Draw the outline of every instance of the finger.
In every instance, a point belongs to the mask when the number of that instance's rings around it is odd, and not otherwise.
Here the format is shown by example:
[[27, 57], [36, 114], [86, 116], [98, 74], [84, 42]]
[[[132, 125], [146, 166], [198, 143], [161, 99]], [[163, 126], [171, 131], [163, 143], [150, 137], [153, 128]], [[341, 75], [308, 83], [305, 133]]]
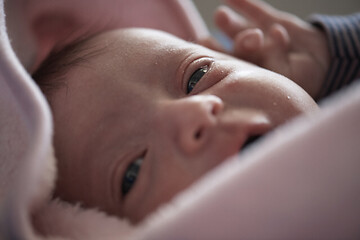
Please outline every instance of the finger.
[[224, 6], [221, 6], [216, 9], [214, 16], [214, 19], [216, 24], [220, 29], [222, 31], [229, 37], [232, 39], [236, 36], [237, 33], [249, 27], [249, 22], [238, 14], [228, 7]]
[[269, 34], [265, 44], [266, 46], [263, 50], [264, 55], [262, 61], [261, 66], [289, 77], [290, 77], [291, 72], [289, 60], [289, 54], [290, 38], [285, 28], [278, 24], [274, 24], [270, 29], [268, 34]]
[[[294, 41], [304, 38], [305, 35], [312, 31], [313, 31], [312, 26], [295, 15], [293, 14], [278, 10], [267, 3], [263, 1], [259, 0], [224, 0], [236, 10], [255, 24], [264, 30], [270, 28], [274, 23], [278, 23], [284, 26], [288, 30], [290, 35], [294, 36]], [[295, 37], [296, 35], [299, 37]]]
[[228, 54], [229, 53], [217, 40], [212, 37], [206, 37], [208, 38], [199, 39], [197, 43], [203, 46], [216, 51]]
[[258, 64], [261, 62], [261, 55], [259, 55], [264, 47], [264, 33], [259, 29], [256, 28], [252, 29], [248, 29], [242, 32], [238, 33], [236, 37], [235, 36], [234, 47], [234, 53], [236, 57], [249, 61], [253, 63]]
[[258, 29], [250, 29], [238, 34], [234, 46], [236, 54], [238, 57], [268, 69], [290, 77], [289, 52], [289, 44], [290, 40], [288, 35], [286, 31], [282, 26], [278, 24], [274, 24], [266, 34], [266, 35]]
[[269, 32], [269, 34], [271, 37], [274, 43], [276, 43], [277, 47], [284, 49], [284, 51], [288, 51], [290, 46], [290, 37], [287, 30], [281, 25], [279, 24], [274, 24], [271, 28]]
[[226, 0], [227, 3], [243, 15], [250, 20], [254, 22], [260, 27], [264, 28], [269, 26], [269, 24], [273, 23], [278, 20], [278, 17], [281, 12], [274, 8], [270, 5], [263, 1], [257, 0]]

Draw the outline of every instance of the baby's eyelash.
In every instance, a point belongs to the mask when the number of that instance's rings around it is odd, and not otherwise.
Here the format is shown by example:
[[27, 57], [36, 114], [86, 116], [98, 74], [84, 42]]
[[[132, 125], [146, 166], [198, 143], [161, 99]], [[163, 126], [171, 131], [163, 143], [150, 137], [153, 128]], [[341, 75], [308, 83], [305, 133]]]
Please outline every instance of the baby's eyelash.
[[209, 67], [206, 65], [205, 65], [195, 71], [190, 77], [187, 83], [187, 89], [186, 93], [188, 94], [193, 90], [196, 85], [207, 72]]
[[130, 163], [130, 164], [125, 171], [122, 181], [121, 187], [122, 197], [124, 197], [130, 192], [134, 185], [138, 177], [140, 170], [142, 164], [144, 159], [144, 155], [140, 156], [142, 157], [139, 157], [134, 161]]
[[[183, 92], [185, 92], [185, 94], [189, 94], [193, 92], [193, 90], [197, 88], [196, 86], [205, 75], [211, 71], [212, 66], [214, 62], [214, 59], [210, 57], [206, 56], [203, 57], [200, 57], [194, 60], [193, 59], [184, 72], [185, 72], [184, 77], [183, 75], [182, 86]], [[198, 92], [198, 90], [195, 91]]]

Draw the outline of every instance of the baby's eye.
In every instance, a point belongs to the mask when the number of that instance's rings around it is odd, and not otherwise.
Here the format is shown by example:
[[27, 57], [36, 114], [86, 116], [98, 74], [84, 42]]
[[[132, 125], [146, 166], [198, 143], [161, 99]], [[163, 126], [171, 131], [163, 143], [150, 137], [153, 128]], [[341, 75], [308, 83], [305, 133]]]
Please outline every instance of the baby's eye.
[[188, 94], [192, 91], [195, 86], [200, 80], [208, 71], [208, 66], [202, 66], [202, 67], [196, 70], [191, 76], [187, 84], [187, 94]]
[[122, 183], [122, 196], [124, 197], [132, 188], [137, 178], [143, 161], [143, 157], [139, 157], [128, 166], [125, 172]]

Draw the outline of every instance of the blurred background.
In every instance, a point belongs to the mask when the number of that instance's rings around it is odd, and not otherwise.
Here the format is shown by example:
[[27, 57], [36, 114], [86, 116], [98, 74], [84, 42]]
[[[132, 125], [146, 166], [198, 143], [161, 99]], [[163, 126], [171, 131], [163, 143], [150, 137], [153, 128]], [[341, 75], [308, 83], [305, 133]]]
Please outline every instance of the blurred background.
[[[269, 3], [273, 6], [281, 10], [296, 14], [298, 16], [304, 19], [313, 13], [322, 13], [338, 15], [352, 13], [360, 11], [360, 0], [263, 0]], [[198, 9], [205, 20], [209, 28], [212, 32], [216, 32], [216, 28], [213, 23], [213, 14], [216, 7], [222, 4], [222, 0], [193, 0]]]

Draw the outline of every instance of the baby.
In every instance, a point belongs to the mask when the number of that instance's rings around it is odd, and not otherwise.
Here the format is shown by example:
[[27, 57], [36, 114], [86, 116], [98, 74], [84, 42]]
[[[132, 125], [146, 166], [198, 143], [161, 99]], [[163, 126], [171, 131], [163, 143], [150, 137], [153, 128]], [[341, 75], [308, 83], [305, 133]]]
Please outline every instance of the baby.
[[[301, 87], [284, 76], [230, 56], [180, 39], [160, 31], [134, 28], [109, 31], [75, 43], [49, 58], [34, 76], [46, 95], [52, 108], [55, 128], [54, 144], [58, 161], [58, 178], [54, 195], [70, 202], [81, 202], [87, 207], [96, 207], [106, 212], [130, 219], [132, 223], [137, 223], [163, 203], [170, 200], [175, 194], [184, 189], [230, 156], [238, 153], [249, 142], [300, 114], [313, 112], [319, 109], [312, 97]], [[261, 44], [262, 34], [249, 32], [238, 39], [240, 45], [250, 36]], [[271, 39], [276, 39], [277, 29]]]

